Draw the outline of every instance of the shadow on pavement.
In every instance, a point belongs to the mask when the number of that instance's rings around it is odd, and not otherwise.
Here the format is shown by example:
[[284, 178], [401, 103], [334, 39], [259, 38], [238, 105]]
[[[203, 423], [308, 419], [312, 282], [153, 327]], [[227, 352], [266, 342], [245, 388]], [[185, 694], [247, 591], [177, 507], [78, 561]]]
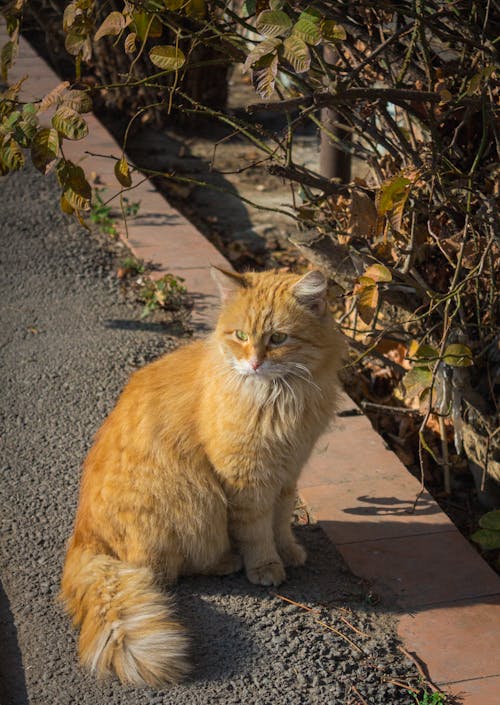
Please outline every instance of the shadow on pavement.
[[18, 705], [28, 704], [28, 695], [26, 687], [22, 657], [17, 638], [17, 631], [7, 595], [0, 582], [0, 704], [5, 705], [10, 705], [14, 703]]

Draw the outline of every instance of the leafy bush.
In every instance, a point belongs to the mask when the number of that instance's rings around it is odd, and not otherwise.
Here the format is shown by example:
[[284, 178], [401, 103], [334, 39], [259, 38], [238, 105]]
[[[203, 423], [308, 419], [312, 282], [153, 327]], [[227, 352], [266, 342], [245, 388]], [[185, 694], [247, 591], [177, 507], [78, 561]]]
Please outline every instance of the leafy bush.
[[[472, 404], [483, 416], [488, 435], [499, 426], [494, 392], [499, 376], [498, 327], [498, 158], [499, 137], [494, 117], [499, 91], [495, 76], [499, 19], [493, 4], [469, 1], [407, 0], [392, 4], [342, 0], [320, 2], [304, 8], [286, 0], [231, 2], [195, 0], [131, 0], [97, 3], [90, 0], [71, 0], [60, 17], [67, 52], [75, 59], [75, 85], [61, 85], [38, 103], [24, 105], [19, 100], [21, 82], [3, 92], [0, 105], [0, 173], [22, 168], [27, 148], [36, 167], [45, 174], [55, 168], [61, 185], [61, 207], [79, 217], [90, 208], [91, 191], [82, 169], [63, 158], [63, 140], [82, 138], [88, 130], [83, 116], [90, 108], [90, 98], [105, 95], [107, 100], [120, 105], [121, 96], [134, 94], [148, 100], [132, 102], [131, 122], [144, 114], [207, 116], [224, 121], [261, 152], [270, 172], [288, 180], [294, 189], [295, 207], [286, 211], [299, 227], [292, 241], [309, 260], [321, 267], [344, 288], [346, 308], [340, 322], [361, 353], [384, 355], [390, 338], [404, 342], [412, 370], [398, 370], [406, 389], [426, 400], [426, 410], [420, 430], [420, 453], [426, 447], [447, 470], [447, 456], [437, 457], [424, 435], [431, 413], [452, 417], [459, 449], [465, 409]], [[370, 166], [370, 177], [341, 184], [295, 161], [294, 140], [298, 130], [311, 121], [341, 152]], [[259, 100], [247, 107], [247, 120], [207, 104], [185, 89], [193, 70], [208, 80], [215, 68], [239, 64], [251, 77]], [[14, 0], [3, 11], [11, 39], [2, 50], [2, 72], [5, 77], [15, 56], [22, 14], [32, 17], [43, 2]], [[122, 153], [116, 162], [117, 186], [129, 188], [135, 169]], [[285, 128], [269, 132], [253, 117], [261, 111], [283, 115]], [[51, 104], [58, 106], [50, 130], [39, 126], [38, 115]], [[111, 80], [103, 81], [102, 54], [110, 66], [118, 66]], [[92, 66], [99, 68], [91, 81]]]

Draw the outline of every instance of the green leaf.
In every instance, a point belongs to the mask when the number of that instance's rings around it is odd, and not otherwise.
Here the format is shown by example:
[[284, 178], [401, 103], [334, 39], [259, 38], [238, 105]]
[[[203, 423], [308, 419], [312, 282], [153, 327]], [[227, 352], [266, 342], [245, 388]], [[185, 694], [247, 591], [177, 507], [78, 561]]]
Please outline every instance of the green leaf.
[[10, 139], [2, 146], [1, 159], [9, 171], [19, 170], [23, 167], [25, 162], [24, 155], [18, 143], [14, 139]]
[[60, 200], [60, 205], [62, 212], [67, 213], [65, 214], [71, 215], [74, 213], [74, 209], [68, 202], [64, 196], [65, 195], [61, 195]]
[[61, 160], [57, 172], [58, 178], [63, 191], [63, 195], [68, 204], [76, 210], [90, 210], [91, 196], [91, 188], [86, 178], [82, 168], [67, 160]]
[[500, 548], [500, 531], [492, 530], [482, 528], [484, 529], [480, 529], [471, 535], [471, 539], [475, 542], [479, 544], [483, 550], [492, 550]]
[[373, 319], [379, 300], [379, 292], [375, 280], [366, 276], [360, 276], [356, 282], [353, 292], [357, 297], [357, 311], [362, 321], [367, 324], [370, 324]]
[[0, 56], [1, 77], [6, 83], [7, 79], [8, 72], [12, 65], [17, 52], [17, 43], [9, 40], [2, 48]]
[[28, 148], [37, 130], [37, 121], [36, 116], [28, 114], [18, 123], [14, 132], [15, 138], [21, 147]]
[[283, 45], [284, 49], [283, 56], [292, 66], [297, 73], [303, 73], [310, 68], [311, 60], [309, 49], [305, 41], [304, 41], [295, 34], [293, 34], [284, 40]]
[[483, 515], [479, 520], [479, 524], [483, 529], [487, 529], [496, 531], [500, 531], [500, 509], [496, 509], [489, 512]]
[[185, 7], [185, 11], [188, 16], [193, 17], [200, 20], [206, 17], [207, 11], [207, 5], [205, 0], [188, 0], [187, 4]]
[[253, 48], [247, 57], [243, 68], [243, 72], [248, 71], [250, 67], [263, 57], [267, 55], [275, 52], [282, 42], [279, 38], [269, 38], [262, 41]]
[[141, 11], [133, 14], [133, 25], [137, 35], [141, 41], [145, 41], [146, 37], [153, 38], [158, 38], [162, 35], [163, 27], [161, 23], [156, 16], [146, 12]]
[[168, 71], [174, 71], [182, 67], [185, 62], [185, 57], [181, 49], [177, 47], [165, 45], [163, 46], [156, 46], [151, 49], [149, 53], [150, 58], [153, 64], [163, 70]]
[[65, 48], [68, 53], [73, 56], [77, 56], [83, 48], [84, 45], [87, 39], [87, 35], [77, 32], [78, 31], [69, 30], [66, 35], [64, 45], [65, 43]]
[[165, 6], [168, 10], [174, 11], [180, 9], [184, 5], [186, 4], [186, 0], [163, 0], [163, 2]]
[[84, 138], [88, 133], [88, 127], [85, 121], [78, 112], [66, 106], [60, 106], [52, 118], [52, 124], [54, 128], [66, 138], [72, 140], [78, 140]]
[[284, 35], [292, 28], [292, 21], [286, 13], [280, 10], [265, 10], [258, 15], [255, 26], [260, 33], [268, 37], [275, 37]]
[[333, 42], [344, 41], [347, 36], [345, 30], [342, 25], [339, 24], [332, 20], [322, 20], [320, 27], [321, 35], [324, 40], [329, 42]]
[[81, 114], [91, 112], [93, 107], [90, 95], [87, 91], [81, 90], [70, 90], [62, 97], [62, 104]]
[[122, 158], [115, 163], [114, 170], [115, 175], [118, 181], [122, 186], [127, 188], [131, 186], [132, 181], [128, 164], [126, 159], [123, 155]]
[[364, 276], [372, 279], [377, 282], [388, 282], [392, 281], [392, 275], [389, 269], [382, 264], [377, 263], [368, 267], [366, 271], [364, 272]]
[[432, 374], [431, 370], [425, 367], [414, 366], [413, 368], [406, 373], [403, 379], [403, 385], [408, 395], [412, 397], [416, 396], [420, 396], [425, 389], [429, 388], [432, 382]]
[[311, 8], [302, 13], [293, 28], [293, 34], [297, 36], [308, 44], [314, 46], [320, 43], [322, 37], [321, 34], [320, 21], [321, 17], [317, 10]]
[[59, 134], [57, 130], [53, 128], [40, 128], [33, 139], [31, 147], [31, 158], [34, 165], [42, 174], [47, 174], [54, 166], [58, 157], [59, 151]]
[[97, 41], [105, 36], [117, 36], [125, 28], [126, 24], [125, 18], [121, 12], [116, 11], [112, 11], [104, 20], [97, 31], [94, 37], [94, 41]]
[[381, 188], [378, 194], [377, 203], [378, 216], [382, 216], [395, 208], [397, 204], [401, 205], [401, 201], [406, 201], [409, 193], [409, 187], [411, 183], [410, 179], [400, 176], [396, 176], [382, 184]]
[[446, 364], [456, 367], [465, 367], [474, 365], [472, 352], [468, 346], [461, 344], [451, 344], [446, 347], [443, 355], [443, 359]]

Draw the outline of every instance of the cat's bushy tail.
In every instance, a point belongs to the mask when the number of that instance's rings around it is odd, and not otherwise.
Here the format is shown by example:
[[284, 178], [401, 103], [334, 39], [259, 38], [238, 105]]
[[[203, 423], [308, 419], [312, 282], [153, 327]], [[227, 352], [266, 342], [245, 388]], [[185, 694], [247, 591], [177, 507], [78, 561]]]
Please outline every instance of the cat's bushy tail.
[[63, 573], [61, 597], [76, 626], [80, 626], [79, 653], [82, 664], [98, 676], [117, 675], [122, 682], [129, 684], [159, 686], [180, 681], [189, 669], [187, 660], [188, 640], [183, 627], [175, 621], [169, 599], [155, 583], [153, 573], [149, 568], [132, 566], [108, 555], [95, 554], [92, 550], [73, 545], [69, 548]]

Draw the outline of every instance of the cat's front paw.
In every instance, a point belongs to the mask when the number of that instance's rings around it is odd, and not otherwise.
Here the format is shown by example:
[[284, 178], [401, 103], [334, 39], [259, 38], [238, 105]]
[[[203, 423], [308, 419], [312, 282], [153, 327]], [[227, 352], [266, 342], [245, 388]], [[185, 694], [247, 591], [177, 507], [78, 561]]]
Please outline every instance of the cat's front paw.
[[307, 559], [307, 553], [304, 547], [296, 541], [290, 542], [278, 548], [280, 556], [285, 566], [290, 567], [298, 567], [304, 565]]
[[246, 574], [249, 581], [254, 584], [267, 586], [271, 585], [278, 586], [286, 579], [286, 575], [284, 567], [281, 561], [275, 561], [247, 568]]

